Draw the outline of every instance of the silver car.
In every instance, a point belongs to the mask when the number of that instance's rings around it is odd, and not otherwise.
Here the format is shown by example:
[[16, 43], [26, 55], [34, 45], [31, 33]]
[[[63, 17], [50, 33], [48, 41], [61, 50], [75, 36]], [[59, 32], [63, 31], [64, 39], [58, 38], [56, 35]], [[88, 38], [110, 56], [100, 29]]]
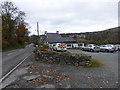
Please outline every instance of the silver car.
[[94, 44], [90, 44], [86, 45], [86, 46], [82, 48], [82, 50], [87, 51], [95, 52], [99, 52], [100, 51], [100, 47]]
[[109, 52], [115, 52], [116, 51], [116, 47], [115, 49], [114, 45], [109, 44], [107, 45], [101, 45], [100, 47], [100, 51]]
[[120, 45], [113, 45], [116, 47], [116, 51], [120, 51]]

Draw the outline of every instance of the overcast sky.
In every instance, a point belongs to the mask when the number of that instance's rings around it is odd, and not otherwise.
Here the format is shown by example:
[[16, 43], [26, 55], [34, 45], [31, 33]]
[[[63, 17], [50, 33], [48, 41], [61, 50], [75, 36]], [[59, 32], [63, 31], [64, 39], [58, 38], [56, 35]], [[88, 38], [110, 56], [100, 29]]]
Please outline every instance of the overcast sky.
[[[119, 26], [118, 25], [118, 1], [120, 0], [9, 0], [7, 1], [12, 1], [18, 8], [26, 13], [26, 20], [29, 24], [31, 28], [28, 30], [31, 32], [31, 36], [33, 34], [37, 34], [37, 32], [35, 32], [37, 20], [39, 23], [40, 33], [44, 33], [44, 31], [51, 32], [55, 33], [54, 32], [58, 31], [61, 33], [77, 33], [84, 32], [99, 31], [115, 27]], [[1, 1], [5, 1], [7, 0], [3, 0]]]

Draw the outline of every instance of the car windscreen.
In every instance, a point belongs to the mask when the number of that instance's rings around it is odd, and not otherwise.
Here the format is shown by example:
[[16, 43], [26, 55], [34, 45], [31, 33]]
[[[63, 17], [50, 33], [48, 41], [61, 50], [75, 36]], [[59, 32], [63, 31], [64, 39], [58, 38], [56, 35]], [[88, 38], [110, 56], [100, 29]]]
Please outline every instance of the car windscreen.
[[107, 45], [109, 47], [113, 47], [111, 45]]
[[60, 46], [65, 46], [65, 44], [57, 44]]

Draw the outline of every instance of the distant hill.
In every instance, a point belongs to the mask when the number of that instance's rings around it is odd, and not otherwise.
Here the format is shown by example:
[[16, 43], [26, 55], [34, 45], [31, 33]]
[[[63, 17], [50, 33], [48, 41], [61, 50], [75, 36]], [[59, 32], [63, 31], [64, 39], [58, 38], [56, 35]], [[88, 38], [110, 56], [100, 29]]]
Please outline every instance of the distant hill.
[[83, 42], [87, 44], [87, 43], [102, 44], [109, 44], [107, 43], [112, 44], [120, 44], [119, 38], [120, 36], [119, 37], [120, 31], [120, 27], [114, 27], [116, 28], [111, 28], [106, 30], [94, 32], [79, 33], [72, 33], [60, 34], [65, 37], [67, 36], [72, 37], [78, 41], [79, 42]]

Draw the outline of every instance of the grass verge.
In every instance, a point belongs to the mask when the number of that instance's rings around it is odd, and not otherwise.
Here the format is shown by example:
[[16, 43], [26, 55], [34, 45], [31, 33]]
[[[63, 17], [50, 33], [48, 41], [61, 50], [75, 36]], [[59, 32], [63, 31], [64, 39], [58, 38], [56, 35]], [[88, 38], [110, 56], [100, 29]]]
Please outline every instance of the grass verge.
[[89, 66], [85, 66], [85, 68], [97, 68], [105, 66], [105, 64], [101, 63], [99, 60], [95, 59], [94, 58], [91, 62], [91, 65]]
[[76, 55], [85, 56], [89, 56], [87, 54], [81, 53], [72, 53], [72, 55]]
[[16, 45], [12, 45], [8, 47], [2, 49], [2, 53], [3, 52], [16, 49], [24, 48], [26, 46], [17, 44]]
[[81, 53], [71, 53], [67, 51], [68, 52], [56, 52], [56, 54], [60, 55], [63, 54], [74, 55], [85, 56], [89, 56], [87, 54]]

